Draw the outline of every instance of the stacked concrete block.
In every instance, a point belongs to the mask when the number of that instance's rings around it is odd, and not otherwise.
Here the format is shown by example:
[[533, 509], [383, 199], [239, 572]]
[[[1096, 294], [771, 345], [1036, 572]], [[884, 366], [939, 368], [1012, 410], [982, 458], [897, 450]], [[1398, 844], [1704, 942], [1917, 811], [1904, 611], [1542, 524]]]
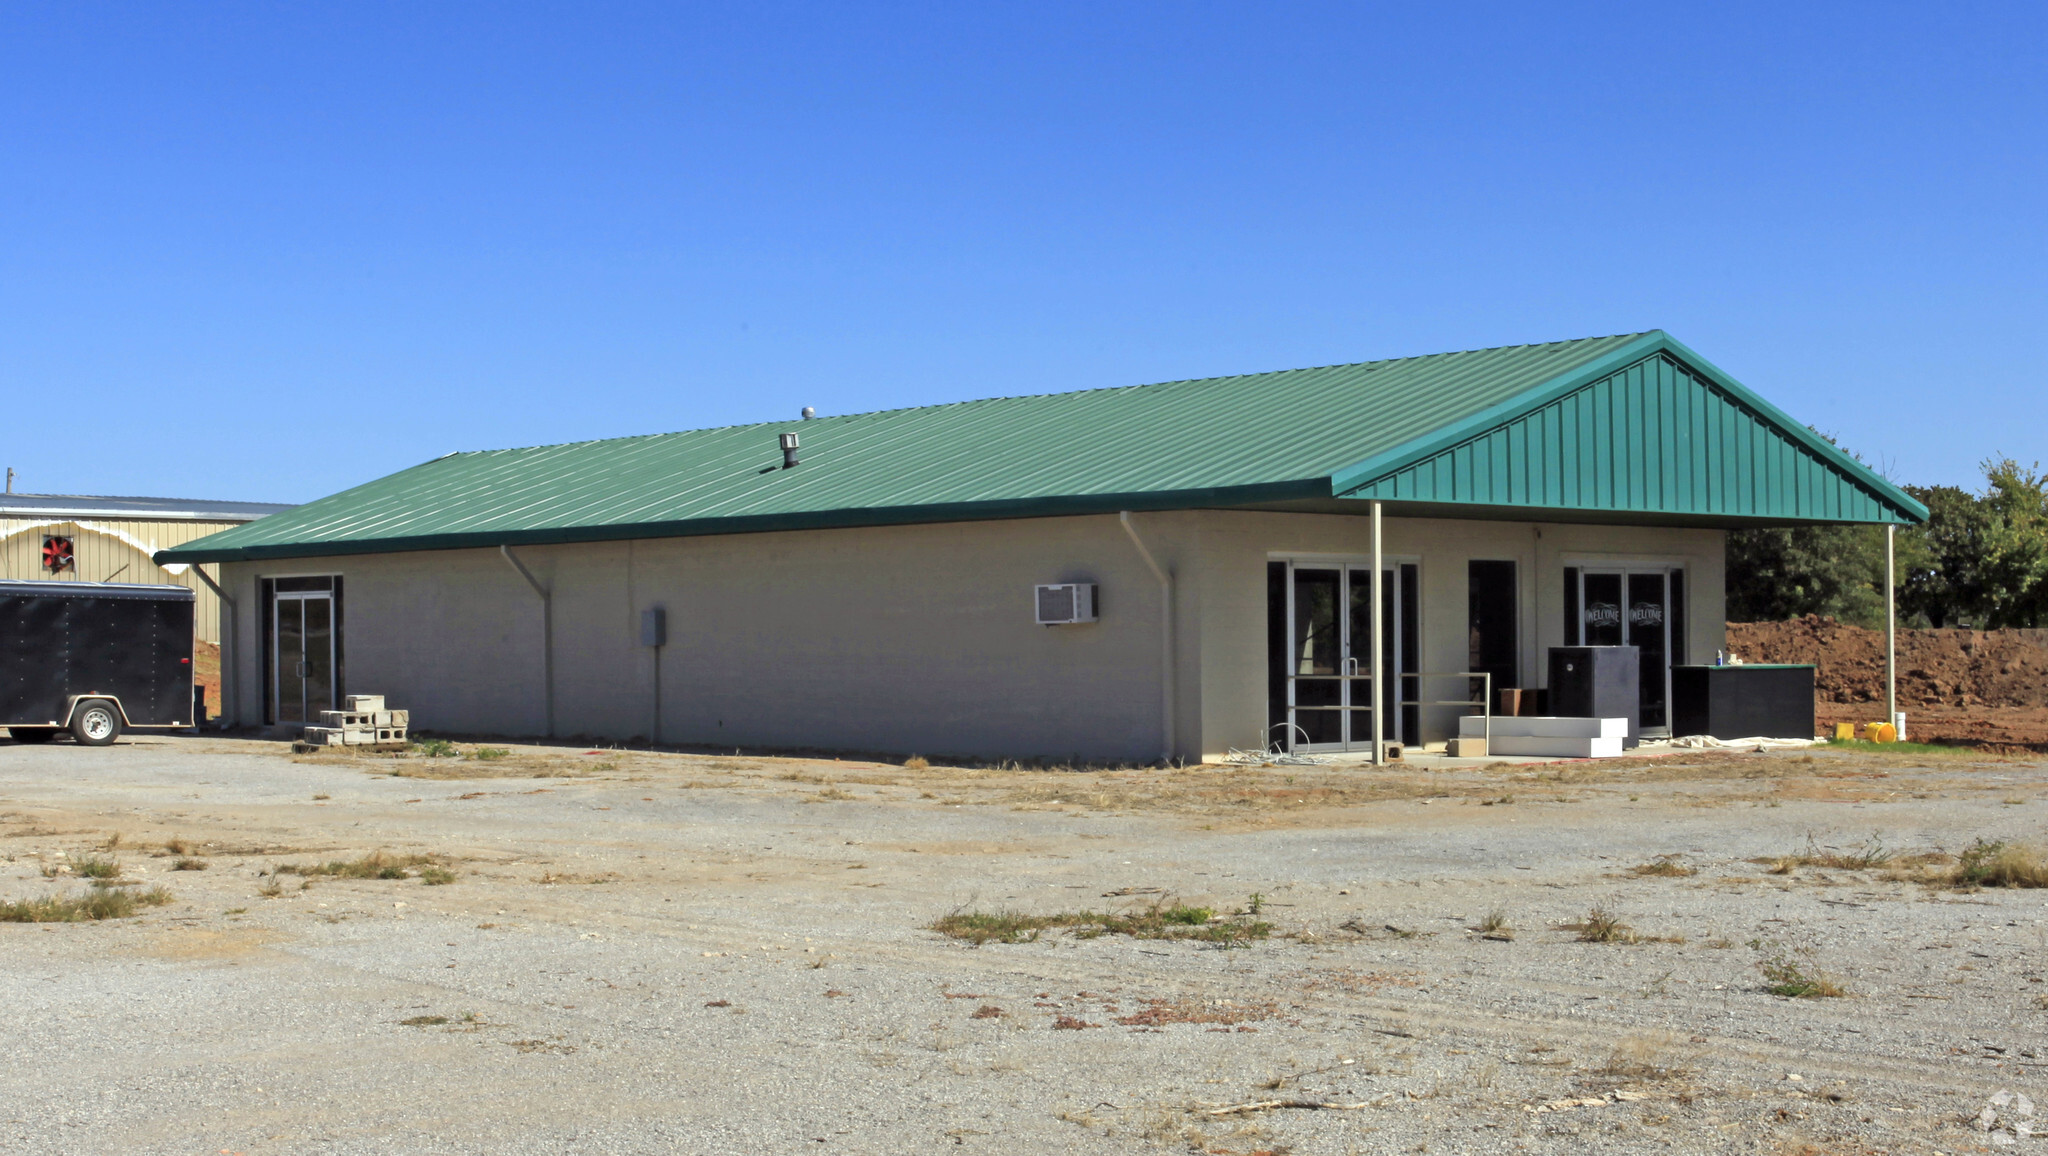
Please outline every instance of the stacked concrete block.
[[387, 710], [382, 695], [350, 695], [345, 698], [345, 710], [322, 711], [320, 725], [305, 727], [302, 737], [304, 743], [315, 746], [374, 745], [406, 742], [409, 725], [409, 711]]

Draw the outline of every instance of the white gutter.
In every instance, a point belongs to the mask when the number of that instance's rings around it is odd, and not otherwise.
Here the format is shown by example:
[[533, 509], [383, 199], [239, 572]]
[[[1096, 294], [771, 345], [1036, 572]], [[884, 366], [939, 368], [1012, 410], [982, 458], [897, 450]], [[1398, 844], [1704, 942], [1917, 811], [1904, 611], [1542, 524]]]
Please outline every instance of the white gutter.
[[1169, 765], [1173, 762], [1176, 734], [1176, 689], [1174, 611], [1174, 582], [1172, 574], [1160, 567], [1136, 531], [1129, 511], [1120, 511], [1119, 522], [1160, 585], [1161, 593], [1161, 637], [1162, 737], [1161, 760]]
[[514, 567], [541, 599], [543, 610], [543, 670], [546, 728], [546, 737], [555, 738], [555, 681], [553, 676], [552, 609], [551, 592], [542, 585], [507, 546], [501, 544], [500, 551], [509, 564]]

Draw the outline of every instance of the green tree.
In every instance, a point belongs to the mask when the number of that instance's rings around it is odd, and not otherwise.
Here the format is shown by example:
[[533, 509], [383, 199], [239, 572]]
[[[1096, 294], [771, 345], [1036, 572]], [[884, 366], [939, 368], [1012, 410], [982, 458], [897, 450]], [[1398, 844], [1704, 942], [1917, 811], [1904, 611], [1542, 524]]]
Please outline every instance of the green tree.
[[1987, 488], [1982, 502], [1988, 513], [1980, 563], [1983, 578], [1982, 615], [1985, 628], [2038, 627], [2048, 618], [2048, 474], [2041, 473], [2039, 462], [2028, 468], [2009, 458], [1985, 462]]
[[1902, 620], [1923, 621], [1936, 628], [1983, 621], [1987, 604], [1983, 559], [1992, 518], [1988, 505], [1977, 496], [1956, 486], [1906, 486], [1907, 491], [1930, 509], [1929, 521], [1923, 526], [1901, 527], [1897, 538], [1901, 579], [1898, 597]]
[[1831, 616], [1860, 626], [1883, 626], [1884, 531], [1881, 525], [1777, 527], [1732, 531], [1727, 536], [1726, 574], [1728, 619], [1732, 621], [1776, 621], [1812, 614]]

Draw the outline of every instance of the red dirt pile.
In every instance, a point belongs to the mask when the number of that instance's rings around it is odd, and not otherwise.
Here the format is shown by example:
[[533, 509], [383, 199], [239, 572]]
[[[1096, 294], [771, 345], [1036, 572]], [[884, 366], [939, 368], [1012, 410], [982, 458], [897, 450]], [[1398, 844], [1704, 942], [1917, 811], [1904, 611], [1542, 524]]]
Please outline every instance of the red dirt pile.
[[[1898, 631], [1898, 694], [1901, 710], [1911, 705], [1966, 707], [2048, 707], [2048, 630], [1983, 631], [1946, 629]], [[1747, 662], [1808, 663], [1816, 665], [1817, 696], [1823, 703], [1882, 703], [1885, 691], [1884, 633], [1841, 623], [1834, 619], [1811, 616], [1777, 623], [1728, 623], [1727, 648]]]
[[[1899, 631], [1899, 709], [1908, 714], [1907, 737], [1916, 741], [1958, 744], [2003, 751], [2048, 751], [2048, 630], [1979, 631], [1948, 629]], [[1786, 622], [1726, 624], [1729, 650], [1749, 662], [1809, 663], [1816, 665], [1816, 717], [1823, 730], [1838, 722], [1881, 722], [1884, 694], [1884, 634], [1810, 615]]]

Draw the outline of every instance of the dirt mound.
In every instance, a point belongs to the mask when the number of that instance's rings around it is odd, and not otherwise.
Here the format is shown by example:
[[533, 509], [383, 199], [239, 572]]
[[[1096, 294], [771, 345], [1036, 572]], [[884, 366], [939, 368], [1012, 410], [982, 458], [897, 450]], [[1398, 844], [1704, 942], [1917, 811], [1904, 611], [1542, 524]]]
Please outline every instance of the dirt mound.
[[[1977, 631], [1960, 629], [1898, 631], [1898, 695], [1900, 707], [2048, 707], [2048, 630]], [[1834, 704], [1882, 703], [1885, 693], [1885, 637], [1883, 632], [1841, 623], [1832, 618], [1811, 615], [1779, 623], [1727, 623], [1727, 648], [1747, 662], [1808, 663], [1816, 665], [1817, 699]]]
[[201, 640], [194, 640], [194, 672], [195, 682], [206, 689], [206, 708], [209, 716], [218, 716], [222, 710], [221, 685], [221, 649], [219, 645]]

